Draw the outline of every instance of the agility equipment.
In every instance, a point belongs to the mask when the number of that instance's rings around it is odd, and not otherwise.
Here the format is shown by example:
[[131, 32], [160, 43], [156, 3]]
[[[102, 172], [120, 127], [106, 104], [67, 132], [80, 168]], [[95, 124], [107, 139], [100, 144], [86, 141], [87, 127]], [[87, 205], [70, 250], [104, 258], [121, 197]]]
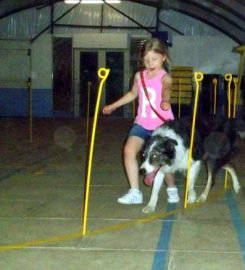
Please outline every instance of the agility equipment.
[[181, 84], [182, 82], [181, 77], [178, 82], [179, 82], [179, 89], [178, 104], [178, 118], [180, 118], [181, 114], [181, 90], [182, 92]]
[[173, 104], [177, 106], [177, 110], [178, 118], [182, 117], [181, 116], [183, 106], [191, 106], [192, 102], [193, 89], [192, 85], [193, 75], [193, 67], [191, 66], [173, 66], [171, 70], [172, 83], [171, 92], [171, 104]]
[[98, 75], [101, 80], [99, 86], [97, 97], [95, 110], [92, 129], [91, 140], [89, 150], [88, 163], [87, 167], [86, 184], [85, 197], [83, 219], [82, 234], [86, 236], [87, 226], [88, 206], [91, 177], [91, 173], [93, 157], [95, 136], [97, 125], [97, 123], [99, 108], [101, 97], [103, 86], [109, 74], [110, 70], [111, 69], [101, 68], [98, 71]]
[[233, 107], [233, 118], [237, 117], [236, 116], [237, 99], [238, 85], [238, 78], [234, 77], [233, 79], [234, 87], [234, 92]]
[[231, 116], [231, 89], [232, 75], [233, 74], [229, 73], [225, 75], [225, 79], [228, 83], [228, 92], [227, 90], [228, 96], [228, 118], [232, 117]]
[[33, 128], [32, 117], [33, 119], [32, 114], [32, 82], [30, 77], [29, 77], [27, 82], [27, 86], [29, 94], [29, 135], [30, 143], [34, 142], [33, 141]]
[[197, 109], [199, 93], [199, 84], [203, 79], [203, 73], [199, 72], [195, 72], [194, 74], [194, 78], [196, 83], [196, 88], [194, 104], [192, 122], [191, 136], [190, 143], [190, 148], [188, 158], [188, 166], [186, 184], [185, 191], [184, 204], [184, 208], [188, 207], [187, 206], [188, 195], [189, 185], [190, 171], [192, 159], [192, 154], [194, 139], [195, 128]]
[[213, 109], [213, 113], [214, 115], [216, 114], [217, 102], [217, 82], [218, 82], [216, 78], [212, 78], [214, 79], [212, 81], [214, 86], [213, 91], [214, 91], [213, 95], [214, 99]]
[[[225, 75], [225, 79], [228, 83], [227, 91], [228, 107], [228, 113], [227, 117], [230, 118], [231, 116], [231, 89], [232, 75], [233, 74], [229, 73]], [[228, 185], [228, 173], [226, 169], [225, 175], [225, 179], [224, 188], [227, 189]]]
[[[227, 91], [228, 95], [228, 113], [227, 117], [230, 118], [234, 118], [236, 117], [236, 113], [237, 97], [237, 92], [238, 78], [233, 78], [234, 87], [233, 100], [233, 104], [232, 103], [231, 100], [231, 89], [232, 75], [233, 74], [229, 73], [225, 75], [225, 79], [228, 83], [228, 87]], [[224, 188], [227, 189], [228, 187], [228, 173], [226, 169], [225, 176], [225, 181]], [[231, 113], [231, 104], [232, 105], [233, 105], [233, 109], [233, 113]]]

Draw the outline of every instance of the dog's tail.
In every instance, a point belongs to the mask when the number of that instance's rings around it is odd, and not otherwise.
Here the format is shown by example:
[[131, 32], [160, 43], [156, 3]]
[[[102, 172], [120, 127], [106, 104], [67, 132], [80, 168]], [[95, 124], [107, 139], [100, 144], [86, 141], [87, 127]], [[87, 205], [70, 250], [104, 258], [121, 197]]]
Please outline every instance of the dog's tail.
[[223, 126], [223, 131], [230, 139], [232, 143], [232, 145], [235, 140], [236, 135], [237, 136], [241, 138], [241, 139], [245, 139], [245, 123], [243, 119], [237, 118], [230, 118], [226, 120]]
[[211, 132], [205, 139], [203, 144], [204, 150], [205, 153], [203, 158], [206, 159], [210, 159], [208, 158], [215, 159], [220, 159], [227, 155], [231, 150], [232, 144], [231, 146], [231, 142], [228, 137], [224, 132], [219, 132], [215, 131], [217, 132]]
[[245, 139], [245, 121], [241, 119], [236, 119], [236, 132], [238, 136], [242, 139]]
[[245, 139], [245, 121], [241, 118], [228, 118], [226, 117], [222, 114], [218, 114], [214, 116], [213, 117], [212, 121], [208, 121], [209, 125], [208, 128], [209, 132], [214, 132], [218, 131], [219, 132], [223, 132], [228, 136], [232, 143], [233, 142], [235, 141], [235, 137], [238, 136], [243, 139]]
[[223, 118], [217, 118], [212, 130], [204, 140], [203, 144], [204, 150], [204, 160], [209, 158], [214, 159], [220, 159], [225, 157], [226, 155], [234, 153], [235, 149], [234, 142], [235, 144], [236, 135], [245, 140], [245, 122], [241, 119], [237, 119], [231, 118], [227, 119]]

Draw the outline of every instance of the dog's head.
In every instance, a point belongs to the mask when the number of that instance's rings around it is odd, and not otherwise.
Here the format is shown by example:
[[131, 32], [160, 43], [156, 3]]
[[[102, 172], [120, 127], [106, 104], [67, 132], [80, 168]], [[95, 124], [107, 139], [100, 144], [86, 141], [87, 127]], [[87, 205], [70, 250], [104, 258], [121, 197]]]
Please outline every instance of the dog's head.
[[168, 137], [164, 137], [157, 135], [154, 136], [152, 136], [150, 140], [146, 143], [142, 156], [143, 158], [143, 162], [140, 167], [140, 174], [148, 174], [153, 172], [161, 167], [166, 166], [171, 166], [175, 158], [176, 151], [174, 147], [178, 144], [177, 141]]

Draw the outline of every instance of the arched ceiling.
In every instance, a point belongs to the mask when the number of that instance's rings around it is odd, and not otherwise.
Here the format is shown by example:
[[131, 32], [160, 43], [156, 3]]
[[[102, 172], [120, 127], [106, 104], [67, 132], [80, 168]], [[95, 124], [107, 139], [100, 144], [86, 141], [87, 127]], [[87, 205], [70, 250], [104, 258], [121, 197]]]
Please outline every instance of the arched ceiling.
[[[220, 31], [238, 43], [243, 45], [245, 42], [245, 1], [243, 0], [179, 0], [127, 0], [128, 2], [132, 2], [154, 7], [160, 11], [161, 9], [166, 10], [173, 10], [185, 14], [209, 25]], [[0, 19], [13, 14], [30, 8], [47, 6], [64, 0], [10, 0], [0, 0]]]

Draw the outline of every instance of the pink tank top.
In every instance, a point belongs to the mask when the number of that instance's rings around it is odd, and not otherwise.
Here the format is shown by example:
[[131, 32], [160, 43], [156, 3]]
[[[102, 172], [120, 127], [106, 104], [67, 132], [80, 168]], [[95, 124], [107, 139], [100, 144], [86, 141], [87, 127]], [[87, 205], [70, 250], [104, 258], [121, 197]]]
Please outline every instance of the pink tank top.
[[[135, 122], [143, 127], [148, 130], [153, 130], [162, 124], [163, 124], [162, 120], [157, 116], [151, 108], [148, 100], [145, 95], [141, 81], [140, 76], [137, 82], [138, 88], [138, 108], [137, 115], [135, 119]], [[156, 110], [164, 119], [169, 120], [174, 119], [173, 113], [171, 109], [167, 111], [161, 110], [160, 106], [162, 98], [162, 77], [166, 75], [166, 71], [161, 69], [156, 76], [152, 78], [147, 78], [147, 70], [142, 71], [144, 75], [145, 85], [146, 85], [150, 100], [152, 105]]]

